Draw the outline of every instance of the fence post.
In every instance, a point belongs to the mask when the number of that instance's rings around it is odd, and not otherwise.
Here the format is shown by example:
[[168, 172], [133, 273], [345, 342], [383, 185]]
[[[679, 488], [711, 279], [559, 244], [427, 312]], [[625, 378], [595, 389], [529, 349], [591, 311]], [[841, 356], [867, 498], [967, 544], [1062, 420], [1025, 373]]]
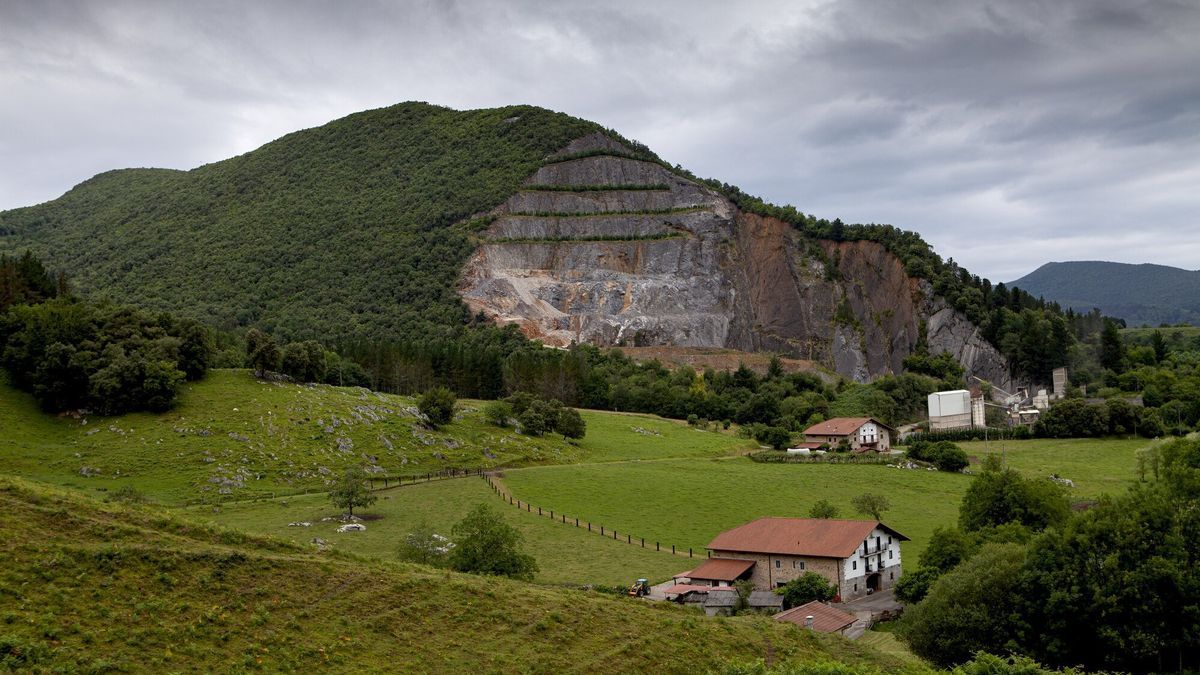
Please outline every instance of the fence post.
[[587, 525], [589, 533], [590, 532], [592, 531], [592, 526], [590, 522]]
[[554, 513], [552, 509], [550, 512], [550, 518], [553, 519], [555, 518]]
[[693, 549], [689, 548], [688, 551], [689, 558], [693, 557], [692, 550]]
[[644, 548], [645, 548], [645, 542], [644, 538], [641, 538], [641, 547]]
[[528, 503], [526, 503], [527, 511], [530, 512], [531, 512], [531, 505]]
[[600, 533], [603, 537], [605, 534], [605, 529], [603, 525], [601, 525], [600, 529]]
[[676, 552], [676, 548], [675, 545], [672, 545], [671, 550], [672, 548], [672, 552], [673, 556]]
[[627, 534], [627, 543], [629, 544], [633, 543], [631, 541], [631, 535]]
[[659, 542], [655, 542], [656, 550], [656, 551], [660, 551], [661, 550]]
[[539, 516], [543, 515], [542, 514], [542, 509], [543, 508], [539, 507]]
[[579, 525], [579, 519], [577, 518], [575, 518], [575, 525], [578, 529]]

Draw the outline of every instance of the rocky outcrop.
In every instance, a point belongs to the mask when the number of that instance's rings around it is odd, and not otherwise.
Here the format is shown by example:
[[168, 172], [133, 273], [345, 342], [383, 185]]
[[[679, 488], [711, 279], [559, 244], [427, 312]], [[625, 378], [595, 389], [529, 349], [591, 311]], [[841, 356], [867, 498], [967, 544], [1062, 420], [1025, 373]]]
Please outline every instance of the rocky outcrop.
[[[935, 296], [927, 283], [907, 277], [902, 262], [876, 242], [812, 242], [782, 221], [741, 212], [724, 197], [653, 162], [629, 158], [630, 150], [598, 133], [573, 142], [527, 180], [527, 187], [496, 209], [484, 241], [465, 267], [460, 292], [473, 311], [481, 311], [500, 322], [517, 323], [528, 336], [559, 346], [586, 342], [600, 345], [720, 347], [752, 351], [768, 350], [818, 362], [858, 381], [901, 370], [903, 360], [919, 342], [923, 323], [931, 350], [949, 351], [973, 374], [1003, 386], [1009, 382], [1007, 363], [966, 318]], [[600, 150], [623, 156], [590, 154]]]

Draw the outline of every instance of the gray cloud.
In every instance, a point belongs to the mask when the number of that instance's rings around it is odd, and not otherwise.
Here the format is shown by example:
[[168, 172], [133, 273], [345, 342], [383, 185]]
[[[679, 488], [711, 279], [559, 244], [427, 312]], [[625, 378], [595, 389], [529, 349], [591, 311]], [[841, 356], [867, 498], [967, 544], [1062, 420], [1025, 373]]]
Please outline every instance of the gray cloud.
[[129, 166], [187, 168], [247, 151], [281, 135], [366, 108], [415, 99], [463, 108], [530, 102], [592, 119], [648, 144], [668, 160], [817, 215], [861, 222], [887, 222], [920, 232], [942, 253], [995, 280], [1009, 280], [1049, 260], [1106, 259], [1200, 267], [1200, 41], [1200, 8], [1194, 2], [1095, 0], [894, 3], [865, 0], [737, 3], [428, 2], [81, 2], [8, 0], [0, 12], [0, 209], [45, 201], [101, 170]]

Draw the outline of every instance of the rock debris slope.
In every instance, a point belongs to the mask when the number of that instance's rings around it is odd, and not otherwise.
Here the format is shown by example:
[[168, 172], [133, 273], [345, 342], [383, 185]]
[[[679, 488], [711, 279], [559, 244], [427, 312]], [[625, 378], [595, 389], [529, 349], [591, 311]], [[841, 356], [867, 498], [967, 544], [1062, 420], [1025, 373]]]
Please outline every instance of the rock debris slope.
[[482, 243], [465, 266], [459, 292], [470, 307], [504, 323], [515, 323], [529, 336], [557, 347], [581, 342], [602, 345], [709, 347], [774, 351], [820, 362], [857, 381], [901, 370], [902, 360], [914, 349], [924, 328], [931, 352], [949, 351], [973, 374], [1003, 386], [1009, 383], [1007, 362], [965, 317], [934, 295], [927, 282], [908, 277], [900, 260], [876, 243], [809, 240], [783, 221], [742, 212], [718, 192], [675, 174], [658, 163], [634, 158], [632, 150], [599, 133], [578, 139], [553, 156], [527, 180], [525, 188], [498, 207]]

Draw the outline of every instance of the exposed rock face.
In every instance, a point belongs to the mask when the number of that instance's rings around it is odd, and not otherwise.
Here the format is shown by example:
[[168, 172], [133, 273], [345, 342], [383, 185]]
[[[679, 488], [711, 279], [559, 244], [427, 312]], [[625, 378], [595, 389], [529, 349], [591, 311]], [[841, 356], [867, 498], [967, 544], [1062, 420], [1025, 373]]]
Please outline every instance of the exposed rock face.
[[[981, 337], [977, 328], [933, 294], [928, 284], [908, 277], [900, 260], [874, 242], [812, 242], [782, 221], [744, 213], [716, 192], [676, 175], [656, 163], [599, 154], [545, 165], [528, 180], [530, 187], [573, 186], [577, 190], [524, 190], [501, 205], [483, 243], [465, 267], [460, 291], [469, 306], [502, 322], [516, 322], [528, 336], [559, 346], [582, 341], [600, 345], [722, 347], [751, 351], [769, 350], [822, 363], [858, 381], [901, 370], [902, 360], [916, 345], [924, 321], [931, 351], [950, 350], [969, 371], [1004, 387], [1009, 382], [1007, 362]], [[607, 136], [595, 135], [574, 141], [561, 155], [594, 150], [629, 152]]]

